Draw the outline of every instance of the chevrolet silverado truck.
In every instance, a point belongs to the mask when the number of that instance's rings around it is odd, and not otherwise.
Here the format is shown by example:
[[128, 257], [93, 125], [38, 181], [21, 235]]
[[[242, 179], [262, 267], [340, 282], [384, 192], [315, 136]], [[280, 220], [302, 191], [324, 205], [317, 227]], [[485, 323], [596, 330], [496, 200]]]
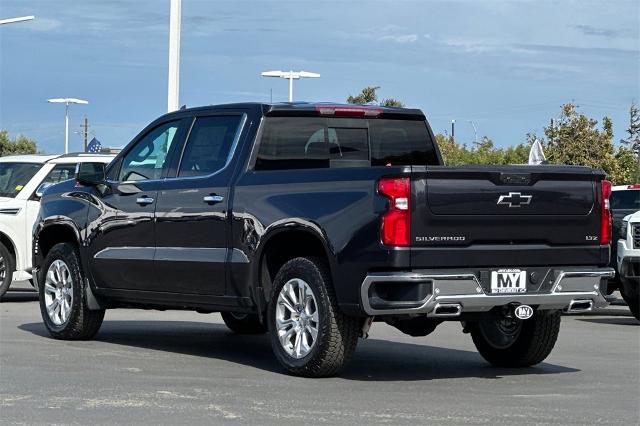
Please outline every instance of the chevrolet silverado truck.
[[289, 373], [313, 377], [333, 375], [341, 370], [354, 353], [359, 337], [365, 337], [373, 321], [385, 322], [412, 336], [426, 336], [444, 321], [460, 321], [483, 357], [494, 366], [522, 367], [541, 363], [550, 353], [558, 336], [562, 311], [577, 312], [605, 306], [606, 281], [615, 273], [609, 266], [612, 221], [608, 203], [611, 187], [602, 171], [576, 166], [495, 166], [445, 167], [425, 114], [415, 109], [309, 103], [260, 104], [246, 103], [185, 109], [164, 115], [145, 128], [108, 166], [90, 162], [79, 164], [75, 179], [45, 190], [33, 244], [42, 317], [48, 332], [56, 339], [89, 339], [99, 331], [106, 308], [191, 309], [203, 313], [220, 312], [227, 326], [236, 333], [268, 333], [275, 357]]

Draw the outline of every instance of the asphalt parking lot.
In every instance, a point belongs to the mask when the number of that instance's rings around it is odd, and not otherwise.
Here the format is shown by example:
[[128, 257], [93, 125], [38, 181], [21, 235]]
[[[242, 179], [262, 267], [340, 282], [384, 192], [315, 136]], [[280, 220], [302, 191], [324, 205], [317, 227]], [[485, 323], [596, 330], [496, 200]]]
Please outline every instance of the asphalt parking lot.
[[411, 338], [383, 324], [375, 323], [368, 340], [360, 342], [353, 360], [342, 376], [328, 379], [304, 379], [285, 375], [272, 355], [267, 336], [249, 337], [233, 335], [226, 329], [219, 315], [201, 315], [196, 313], [123, 310], [108, 311], [103, 326], [94, 341], [68, 342], [52, 340], [46, 335], [34, 293], [11, 291], [0, 307], [0, 417], [2, 424], [299, 424], [582, 424], [640, 424], [640, 325], [623, 306], [613, 306], [590, 315], [564, 316], [558, 344], [546, 362], [532, 369], [498, 369], [488, 366], [476, 352], [469, 336], [461, 334], [460, 323], [448, 322], [427, 338]]

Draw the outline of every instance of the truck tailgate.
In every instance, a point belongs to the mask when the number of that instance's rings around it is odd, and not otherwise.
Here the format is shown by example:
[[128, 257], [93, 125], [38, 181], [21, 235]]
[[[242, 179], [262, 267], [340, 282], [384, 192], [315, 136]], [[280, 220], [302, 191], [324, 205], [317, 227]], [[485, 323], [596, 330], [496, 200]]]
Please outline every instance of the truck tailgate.
[[419, 167], [413, 166], [412, 171], [412, 205], [411, 234], [413, 247], [460, 247], [501, 245], [501, 251], [506, 246], [535, 246], [538, 251], [548, 246], [597, 246], [600, 232], [600, 202], [599, 183], [605, 176], [589, 168], [573, 166], [505, 166]]

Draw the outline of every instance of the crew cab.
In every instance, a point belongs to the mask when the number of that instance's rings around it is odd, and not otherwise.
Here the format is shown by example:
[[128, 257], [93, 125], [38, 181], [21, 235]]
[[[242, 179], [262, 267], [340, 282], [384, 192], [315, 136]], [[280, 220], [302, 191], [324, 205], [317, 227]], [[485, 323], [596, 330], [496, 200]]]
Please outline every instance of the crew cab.
[[33, 227], [38, 216], [40, 196], [43, 187], [68, 179], [74, 179], [76, 166], [79, 161], [109, 162], [114, 156], [98, 154], [71, 154], [62, 155], [19, 155], [0, 157], [0, 299], [4, 295], [14, 281], [31, 280], [32, 256], [32, 237]]
[[220, 312], [229, 329], [239, 333], [269, 333], [275, 357], [290, 373], [315, 377], [335, 374], [343, 368], [373, 321], [384, 321], [413, 336], [426, 336], [444, 321], [461, 321], [483, 357], [494, 365], [519, 367], [537, 364], [546, 358], [557, 340], [562, 311], [585, 311], [605, 305], [606, 280], [615, 273], [609, 264], [612, 219], [607, 205], [611, 187], [602, 171], [578, 166], [493, 166], [445, 167], [425, 115], [417, 109], [311, 103], [260, 104], [244, 103], [185, 109], [164, 115], [145, 128], [110, 164], [82, 163], [75, 178], [45, 191], [39, 220], [33, 236], [42, 318], [50, 334], [57, 339], [89, 339], [99, 330], [106, 309], [122, 307], [193, 310], [204, 313]]
[[617, 243], [617, 266], [621, 283], [620, 290], [622, 296], [636, 319], [640, 320], [640, 211], [627, 216], [623, 219], [621, 229], [621, 238]]

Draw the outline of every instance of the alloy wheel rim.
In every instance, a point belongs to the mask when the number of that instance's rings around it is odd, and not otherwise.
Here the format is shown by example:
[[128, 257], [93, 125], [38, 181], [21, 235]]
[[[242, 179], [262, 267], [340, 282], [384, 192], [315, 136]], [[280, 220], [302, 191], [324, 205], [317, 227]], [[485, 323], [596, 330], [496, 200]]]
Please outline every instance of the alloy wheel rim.
[[0, 256], [0, 284], [3, 283], [4, 283], [6, 276], [7, 271], [6, 270], [6, 265], [5, 258], [2, 256]]
[[317, 342], [319, 317], [316, 299], [310, 286], [302, 279], [294, 278], [286, 282], [279, 293], [275, 313], [275, 319], [278, 339], [282, 347], [289, 356], [298, 359], [302, 358], [309, 354]]
[[73, 300], [73, 283], [70, 271], [65, 262], [61, 260], [55, 260], [48, 268], [44, 285], [44, 300], [47, 313], [50, 319], [55, 325], [59, 326], [65, 323], [68, 319], [71, 311]]

